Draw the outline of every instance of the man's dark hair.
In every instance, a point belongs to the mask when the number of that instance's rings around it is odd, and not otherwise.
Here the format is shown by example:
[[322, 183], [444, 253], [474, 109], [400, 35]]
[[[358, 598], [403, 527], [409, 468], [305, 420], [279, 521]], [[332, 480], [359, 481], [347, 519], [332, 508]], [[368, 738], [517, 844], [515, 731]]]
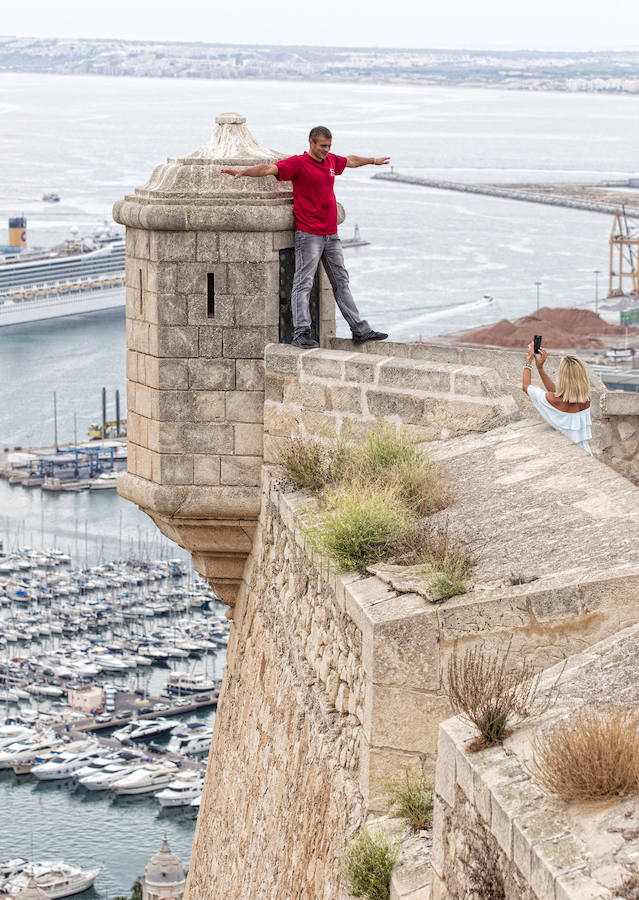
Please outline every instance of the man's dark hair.
[[313, 142], [317, 142], [319, 138], [324, 138], [332, 140], [332, 134], [330, 130], [324, 126], [317, 126], [312, 128], [309, 134], [309, 141]]

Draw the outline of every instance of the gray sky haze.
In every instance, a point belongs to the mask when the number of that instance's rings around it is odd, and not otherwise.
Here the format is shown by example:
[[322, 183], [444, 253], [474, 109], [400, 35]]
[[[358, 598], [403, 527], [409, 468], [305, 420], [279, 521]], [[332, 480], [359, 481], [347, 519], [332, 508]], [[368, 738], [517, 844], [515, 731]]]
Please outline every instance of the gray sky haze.
[[155, 41], [169, 40], [219, 43], [397, 47], [412, 48], [586, 50], [639, 50], [639, 4], [626, 0], [538, 0], [531, 2], [512, 0], [453, 0], [435, 3], [418, 0], [356, 0], [341, 4], [288, 0], [248, 0], [226, 3], [213, 0], [190, 0], [186, 4], [163, 3], [159, 0], [110, 0], [98, 3], [75, 0], [52, 4], [51, 0], [31, 0], [27, 3], [5, 3], [0, 24], [3, 36], [113, 38]]

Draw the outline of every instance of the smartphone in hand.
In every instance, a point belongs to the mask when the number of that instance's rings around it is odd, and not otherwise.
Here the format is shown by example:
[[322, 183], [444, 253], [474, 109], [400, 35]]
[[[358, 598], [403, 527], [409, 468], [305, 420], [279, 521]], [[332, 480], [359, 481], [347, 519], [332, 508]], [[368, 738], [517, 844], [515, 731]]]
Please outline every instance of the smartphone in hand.
[[540, 335], [535, 335], [534, 338], [534, 354], [538, 354], [541, 347], [542, 340], [542, 336]]

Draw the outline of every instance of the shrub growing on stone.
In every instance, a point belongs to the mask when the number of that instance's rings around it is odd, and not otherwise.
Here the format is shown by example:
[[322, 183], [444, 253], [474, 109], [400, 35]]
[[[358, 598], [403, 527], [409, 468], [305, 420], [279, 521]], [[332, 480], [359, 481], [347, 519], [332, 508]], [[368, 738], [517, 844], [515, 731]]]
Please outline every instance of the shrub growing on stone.
[[434, 526], [423, 522], [403, 549], [396, 562], [400, 564], [424, 566], [425, 580], [428, 581], [432, 599], [439, 600], [466, 593], [470, 576], [475, 564], [475, 557], [473, 552], [459, 541], [451, 537], [447, 520]]
[[467, 548], [451, 537], [447, 521], [441, 525], [429, 531], [426, 541], [426, 555], [431, 572], [430, 589], [437, 599], [443, 600], [466, 592], [470, 575], [475, 564], [474, 556]]
[[612, 704], [593, 708], [584, 707], [550, 729], [538, 733], [533, 742], [533, 759], [530, 765], [531, 774], [542, 786], [566, 800], [601, 799], [639, 791], [639, 711]]
[[372, 836], [364, 828], [347, 846], [344, 852], [342, 865], [344, 879], [348, 890], [355, 897], [371, 900], [389, 900], [391, 874], [398, 855], [399, 845], [380, 832]]
[[387, 782], [383, 787], [383, 791], [389, 801], [389, 812], [406, 820], [414, 831], [420, 831], [431, 825], [434, 799], [432, 785], [425, 776], [415, 772], [406, 766], [402, 774]]
[[398, 551], [406, 540], [410, 539], [417, 526], [416, 518], [399, 501], [394, 491], [381, 487], [366, 488], [355, 484], [350, 488], [341, 490], [332, 495], [329, 503], [320, 510], [306, 530], [312, 546], [332, 559], [341, 570], [348, 571], [363, 570], [369, 565]]
[[280, 452], [280, 463], [284, 468], [289, 479], [297, 486], [317, 493], [338, 479], [342, 468], [345, 451], [344, 446], [336, 441], [330, 442], [322, 442], [314, 438], [295, 436], [291, 440], [287, 447]]
[[541, 673], [536, 673], [532, 665], [525, 660], [516, 665], [509, 666], [510, 642], [504, 653], [487, 653], [482, 647], [476, 646], [466, 649], [462, 655], [456, 649], [449, 660], [447, 670], [447, 687], [449, 699], [456, 714], [461, 714], [479, 730], [479, 737], [471, 744], [470, 749], [481, 749], [504, 740], [512, 726], [534, 715], [540, 715], [555, 702], [557, 685], [563, 668], [543, 698], [539, 693]]
[[363, 443], [350, 448], [345, 469], [349, 478], [365, 483], [382, 482], [393, 488], [405, 504], [420, 516], [427, 516], [445, 507], [448, 501], [447, 492], [434, 465], [430, 462], [426, 453], [418, 447], [415, 441], [402, 431], [398, 431], [387, 423], [383, 423], [369, 433]]
[[381, 424], [370, 432], [362, 443], [346, 443], [340, 439], [322, 440], [313, 437], [295, 436], [280, 454], [280, 462], [289, 478], [299, 487], [318, 493], [330, 485], [359, 483], [383, 485], [393, 490], [402, 501], [419, 516], [429, 515], [447, 505], [447, 493], [435, 467], [411, 438], [387, 424]]

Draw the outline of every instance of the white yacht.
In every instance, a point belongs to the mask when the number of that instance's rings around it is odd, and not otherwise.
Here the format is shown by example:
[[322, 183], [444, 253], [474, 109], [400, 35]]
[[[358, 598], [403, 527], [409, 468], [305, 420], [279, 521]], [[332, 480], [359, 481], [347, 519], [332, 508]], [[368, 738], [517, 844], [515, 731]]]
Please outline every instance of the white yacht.
[[166, 788], [155, 795], [161, 806], [164, 807], [187, 806], [197, 797], [201, 796], [204, 780], [204, 776], [198, 772], [184, 772], [175, 780], [170, 782]]
[[176, 764], [168, 762], [153, 764], [147, 764], [112, 784], [111, 788], [116, 795], [138, 795], [156, 792], [174, 780], [178, 771]]
[[170, 752], [182, 755], [194, 756], [201, 756], [208, 753], [213, 733], [212, 729], [203, 723], [189, 723], [186, 725], [179, 725], [174, 728], [167, 748]]
[[156, 719], [137, 720], [113, 732], [112, 737], [117, 740], [122, 741], [127, 739], [132, 741], [141, 740], [165, 733], [169, 731], [173, 728], [173, 724], [166, 718], [161, 717]]
[[142, 765], [138, 762], [133, 763], [122, 761], [115, 761], [110, 763], [98, 772], [80, 778], [78, 783], [88, 791], [100, 791], [110, 789], [114, 782], [120, 780], [131, 773], [138, 770]]
[[210, 691], [214, 690], [217, 686], [215, 682], [206, 678], [201, 674], [193, 674], [182, 672], [175, 672], [168, 677], [166, 687], [173, 692], [186, 693], [193, 693]]
[[78, 770], [85, 766], [93, 758], [99, 756], [101, 751], [97, 742], [90, 743], [85, 741], [77, 743], [84, 745], [80, 747], [76, 744], [71, 744], [48, 762], [33, 766], [30, 773], [39, 780], [54, 780], [72, 777]]
[[60, 739], [52, 732], [39, 736], [30, 740], [21, 741], [11, 745], [0, 753], [0, 769], [9, 769], [15, 764], [19, 764], [25, 762], [43, 754], [60, 745]]
[[34, 737], [35, 733], [33, 729], [19, 724], [5, 724], [0, 729], [0, 752], [12, 744], [30, 737]]
[[9, 688], [4, 686], [0, 686], [0, 702], [5, 703], [20, 703], [20, 698], [17, 693], [13, 690]]
[[114, 753], [109, 755], [99, 756], [88, 759], [85, 765], [78, 769], [73, 773], [73, 777], [78, 781], [82, 778], [91, 776], [100, 772], [111, 763], [115, 761]]
[[50, 900], [54, 900], [76, 894], [86, 890], [92, 885], [100, 872], [100, 867], [84, 869], [66, 864], [62, 859], [55, 861], [43, 861], [26, 864], [19, 874], [14, 874], [2, 887], [4, 892], [15, 895], [25, 888], [33, 878], [38, 888], [42, 889]]
[[116, 489], [120, 472], [111, 471], [113, 472], [104, 472], [91, 481], [89, 485], [90, 490]]

